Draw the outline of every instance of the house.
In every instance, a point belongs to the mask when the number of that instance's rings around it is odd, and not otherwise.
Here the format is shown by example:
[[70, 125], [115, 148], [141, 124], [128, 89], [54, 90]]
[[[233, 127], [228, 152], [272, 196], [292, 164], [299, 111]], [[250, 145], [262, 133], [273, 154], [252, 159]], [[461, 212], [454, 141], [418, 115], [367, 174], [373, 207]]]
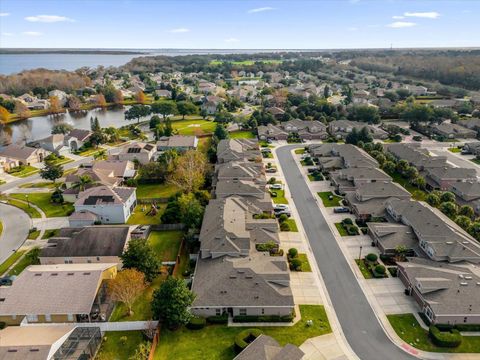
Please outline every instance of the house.
[[384, 145], [387, 151], [393, 155], [397, 160], [405, 160], [411, 165], [415, 167], [419, 172], [426, 171], [433, 168], [439, 167], [443, 168], [447, 166], [447, 158], [444, 156], [430, 156], [427, 149], [420, 148], [420, 144], [406, 144], [399, 143], [395, 144], [390, 144]]
[[352, 132], [354, 128], [360, 131], [364, 128], [367, 128], [371, 136], [375, 139], [381, 139], [383, 140], [388, 138], [388, 133], [378, 127], [363, 122], [359, 122], [347, 120], [335, 120], [330, 122], [328, 126], [328, 130], [329, 134], [337, 139], [345, 139], [348, 134]]
[[117, 154], [110, 157], [112, 159], [123, 161], [129, 161], [133, 162], [137, 161], [142, 164], [147, 164], [153, 159], [154, 155], [157, 151], [157, 149], [155, 145], [149, 143], [135, 142], [121, 148], [121, 151]]
[[474, 142], [465, 143], [462, 149], [462, 153], [468, 154], [472, 154], [477, 156], [480, 155], [480, 142], [478, 141]]
[[353, 104], [368, 104], [368, 99], [370, 95], [370, 92], [366, 90], [362, 89], [356, 91], [354, 91], [352, 100]]
[[480, 324], [480, 285], [480, 275], [477, 267], [465, 264], [461, 266], [446, 264], [424, 259], [414, 258], [406, 262], [398, 263], [398, 277], [406, 287], [406, 291], [414, 298], [422, 312], [432, 324], [447, 324], [451, 325], [462, 324]]
[[157, 142], [156, 146], [158, 151], [164, 151], [173, 149], [182, 152], [189, 150], [195, 150], [198, 145], [198, 138], [195, 136], [173, 135], [168, 137], [161, 137]]
[[283, 117], [285, 113], [286, 112], [282, 109], [278, 107], [268, 107], [267, 109], [266, 107], [266, 112], [270, 113], [276, 120], [281, 120]]
[[90, 322], [95, 321], [106, 321], [113, 309], [114, 303], [108, 299], [107, 286], [108, 280], [115, 278], [117, 271], [116, 264], [62, 264], [60, 265], [32, 265], [28, 267], [16, 277], [11, 286], [7, 287], [0, 287], [0, 320], [8, 325], [18, 325], [23, 322], [30, 324], [63, 323]]
[[216, 182], [215, 191], [215, 197], [219, 199], [226, 198], [233, 195], [239, 196], [253, 203], [267, 213], [273, 213], [273, 208], [271, 198], [269, 193], [266, 188], [266, 183], [264, 179], [254, 180], [243, 180], [234, 179], [230, 180], [221, 180]]
[[252, 342], [239, 354], [232, 360], [301, 360], [305, 354], [298, 347], [291, 344], [288, 344], [283, 347], [273, 338], [267, 335], [261, 334]]
[[217, 161], [219, 164], [228, 162], [236, 160], [261, 162], [262, 157], [261, 153], [259, 149], [258, 141], [253, 139], [225, 139], [221, 140], [217, 146]]
[[305, 121], [298, 119], [285, 122], [280, 125], [283, 130], [290, 134], [296, 133], [303, 140], [328, 139], [327, 126], [319, 121]]
[[49, 239], [46, 247], [42, 248], [39, 256], [40, 264], [44, 265], [82, 263], [108, 263], [117, 264], [118, 269], [122, 267], [122, 262], [120, 258], [128, 243], [130, 236], [130, 231], [128, 226], [90, 226], [79, 228], [61, 228], [59, 234]]
[[265, 171], [264, 167], [262, 163], [251, 162], [235, 161], [230, 162], [216, 165], [215, 169], [216, 179], [217, 181], [228, 180], [250, 180], [252, 181], [265, 179]]
[[477, 215], [480, 214], [480, 183], [477, 181], [468, 181], [464, 182], [457, 182], [453, 184], [448, 190], [455, 194], [456, 198], [456, 202], [461, 206], [468, 205], [472, 207]]
[[93, 133], [92, 131], [88, 130], [77, 129], [73, 129], [68, 135], [60, 134], [53, 134], [43, 139], [34, 142], [35, 147], [40, 147], [57, 155], [68, 155], [68, 153], [77, 151], [79, 148], [85, 144]]
[[155, 94], [160, 98], [166, 98], [170, 99], [172, 95], [170, 90], [160, 89], [159, 90], [155, 90]]
[[69, 147], [70, 151], [74, 152], [81, 148], [89, 139], [93, 133], [92, 131], [88, 130], [76, 128], [69, 132], [69, 133], [65, 138], [65, 145]]
[[6, 158], [8, 162], [14, 162], [20, 165], [31, 165], [40, 163], [44, 161], [44, 158], [50, 154], [50, 152], [44, 149], [18, 145], [14, 144], [11, 144], [4, 147], [0, 151], [0, 157]]
[[206, 96], [201, 106], [201, 109], [207, 113], [209, 115], [215, 114], [217, 111], [219, 105], [223, 103], [223, 99], [217, 96]]
[[135, 167], [133, 161], [127, 160], [118, 160], [110, 159], [108, 160], [95, 161], [91, 166], [87, 165], [86, 168], [91, 168], [93, 172], [97, 173], [102, 173], [109, 177], [113, 177], [117, 178], [122, 181], [135, 177], [136, 172]]
[[403, 88], [409, 91], [412, 95], [417, 96], [422, 96], [427, 95], [428, 90], [429, 89], [423, 86], [409, 85], [405, 85]]
[[102, 342], [102, 335], [99, 327], [76, 327], [73, 325], [44, 325], [40, 326], [10, 326], [0, 331], [0, 359], [5, 360], [53, 360], [69, 358], [73, 359], [72, 354], [75, 354], [75, 359], [89, 360], [93, 360]]
[[261, 140], [287, 140], [289, 133], [278, 126], [272, 124], [268, 124], [266, 125], [262, 125], [258, 126], [257, 130], [258, 134], [258, 138]]
[[319, 159], [319, 166], [324, 169], [343, 168], [378, 168], [379, 166], [378, 162], [365, 151], [351, 144], [344, 144], [329, 143], [325, 144], [313, 144], [308, 146], [308, 150], [312, 157]]
[[101, 185], [81, 192], [78, 196], [78, 200], [74, 203], [75, 211], [69, 221], [71, 227], [76, 227], [75, 219], [78, 215], [75, 213], [86, 211], [97, 215], [97, 219], [89, 225], [93, 225], [96, 221], [106, 224], [125, 224], [136, 206], [136, 189], [127, 187], [116, 187], [112, 188]]
[[375, 167], [363, 167], [359, 168], [351, 167], [352, 168], [347, 168], [331, 173], [331, 182], [336, 188], [341, 195], [348, 191], [353, 191], [359, 186], [370, 183], [381, 183], [385, 184], [392, 181], [391, 177], [383, 171]]
[[411, 255], [416, 254], [420, 256], [422, 252], [417, 250], [418, 248], [418, 240], [414, 232], [410, 226], [398, 223], [376, 222], [367, 222], [368, 234], [371, 236], [372, 240], [378, 248], [381, 254], [388, 255], [396, 255], [399, 247], [405, 248], [406, 254]]
[[430, 126], [431, 131], [435, 134], [450, 139], [456, 139], [475, 138], [477, 134], [476, 130], [471, 130], [457, 124], [448, 122], [444, 122], [440, 124], [434, 124]]
[[[110, 170], [102, 171], [90, 167], [88, 168], [80, 168], [74, 173], [68, 174], [65, 178], [65, 189], [62, 194], [65, 201], [74, 203], [78, 198], [79, 193], [84, 190], [97, 186], [102, 185], [113, 187], [121, 185], [124, 179], [123, 178], [114, 176], [114, 172]], [[85, 184], [83, 188], [81, 186], [81, 177], [89, 177], [92, 183]]]
[[426, 175], [425, 177], [427, 184], [428, 188], [443, 190], [443, 191], [451, 189], [454, 185], [460, 182], [468, 182], [477, 181], [476, 170], [471, 168], [457, 168], [449, 166], [439, 167], [427, 168], [425, 171]]

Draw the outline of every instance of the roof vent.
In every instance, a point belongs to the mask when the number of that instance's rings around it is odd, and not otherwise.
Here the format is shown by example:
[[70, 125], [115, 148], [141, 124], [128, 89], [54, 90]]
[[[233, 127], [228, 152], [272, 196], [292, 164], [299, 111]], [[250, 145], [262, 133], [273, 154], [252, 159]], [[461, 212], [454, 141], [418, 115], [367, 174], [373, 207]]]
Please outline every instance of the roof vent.
[[447, 241], [446, 244], [451, 245], [455, 243], [452, 241]]
[[84, 272], [83, 275], [91, 275], [91, 273], [89, 272]]
[[458, 277], [463, 279], [464, 277], [464, 275], [463, 274], [459, 274], [459, 276]]
[[469, 244], [469, 241], [464, 241], [461, 243], [465, 244]]
[[37, 273], [33, 276], [41, 276], [43, 274]]
[[460, 282], [460, 285], [463, 286], [468, 286], [468, 283], [466, 282]]
[[464, 278], [467, 280], [471, 280], [472, 278], [472, 276], [465, 276]]

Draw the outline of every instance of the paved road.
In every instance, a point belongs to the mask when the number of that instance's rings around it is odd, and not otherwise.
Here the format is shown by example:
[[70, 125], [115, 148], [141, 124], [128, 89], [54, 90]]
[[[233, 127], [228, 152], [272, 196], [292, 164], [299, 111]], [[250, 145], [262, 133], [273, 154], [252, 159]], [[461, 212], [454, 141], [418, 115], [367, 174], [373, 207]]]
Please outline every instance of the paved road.
[[1, 203], [0, 204], [0, 220], [3, 225], [3, 231], [0, 237], [0, 263], [7, 259], [11, 254], [23, 244], [27, 237], [31, 222], [30, 217], [23, 211], [15, 207]]
[[304, 227], [309, 242], [320, 270], [339, 321], [350, 346], [361, 360], [382, 360], [386, 359], [405, 360], [417, 359], [403, 351], [390, 341], [376, 317], [345, 258], [306, 183], [291, 154], [291, 150], [299, 145], [283, 146], [277, 150], [277, 155], [287, 183]]

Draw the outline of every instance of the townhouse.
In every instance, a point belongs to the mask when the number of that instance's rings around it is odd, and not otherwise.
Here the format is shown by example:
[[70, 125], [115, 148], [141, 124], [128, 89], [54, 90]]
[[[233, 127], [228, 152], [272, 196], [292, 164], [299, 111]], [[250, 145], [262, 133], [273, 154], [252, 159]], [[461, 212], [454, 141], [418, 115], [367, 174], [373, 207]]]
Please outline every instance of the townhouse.
[[345, 139], [347, 135], [353, 131], [353, 128], [360, 132], [363, 128], [367, 128], [371, 136], [375, 139], [388, 139], [388, 133], [380, 128], [370, 124], [362, 122], [358, 122], [349, 120], [334, 120], [328, 124], [328, 131], [331, 136], [337, 139]]

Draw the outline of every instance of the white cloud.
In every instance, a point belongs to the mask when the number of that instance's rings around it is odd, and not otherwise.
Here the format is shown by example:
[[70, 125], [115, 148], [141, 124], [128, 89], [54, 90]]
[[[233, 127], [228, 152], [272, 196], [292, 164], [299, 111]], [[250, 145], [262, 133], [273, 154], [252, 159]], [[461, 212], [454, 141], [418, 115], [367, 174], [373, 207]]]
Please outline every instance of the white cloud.
[[439, 17], [441, 15], [437, 12], [405, 12], [404, 15], [406, 17], [411, 17], [424, 18], [435, 19]]
[[235, 43], [240, 41], [239, 39], [235, 38], [228, 38], [224, 40], [226, 43]]
[[270, 7], [259, 7], [261, 8], [256, 8], [248, 10], [248, 13], [256, 13], [268, 11], [274, 10], [274, 8]]
[[397, 21], [399, 22], [394, 22], [388, 25], [387, 26], [387, 27], [396, 28], [404, 28], [416, 26], [416, 23], [411, 22], [407, 22]]
[[399, 16], [395, 15], [397, 16], [392, 16], [393, 19], [403, 19], [406, 17], [402, 16]]
[[38, 15], [34, 16], [31, 16], [25, 17], [25, 20], [32, 22], [53, 23], [58, 22], [74, 22], [76, 21], [72, 19], [64, 16], [50, 15]]
[[174, 28], [176, 29], [172, 29], [167, 32], [174, 33], [186, 33], [190, 31], [190, 29], [186, 28]]
[[1, 35], [4, 36], [12, 36], [15, 34], [8, 32], [2, 32]]
[[39, 36], [44, 35], [40, 32], [34, 31], [27, 31], [22, 33], [25, 35], [30, 36]]
[[5, 12], [1, 12], [0, 15], [0, 17], [5, 17], [10, 15], [10, 13]]

